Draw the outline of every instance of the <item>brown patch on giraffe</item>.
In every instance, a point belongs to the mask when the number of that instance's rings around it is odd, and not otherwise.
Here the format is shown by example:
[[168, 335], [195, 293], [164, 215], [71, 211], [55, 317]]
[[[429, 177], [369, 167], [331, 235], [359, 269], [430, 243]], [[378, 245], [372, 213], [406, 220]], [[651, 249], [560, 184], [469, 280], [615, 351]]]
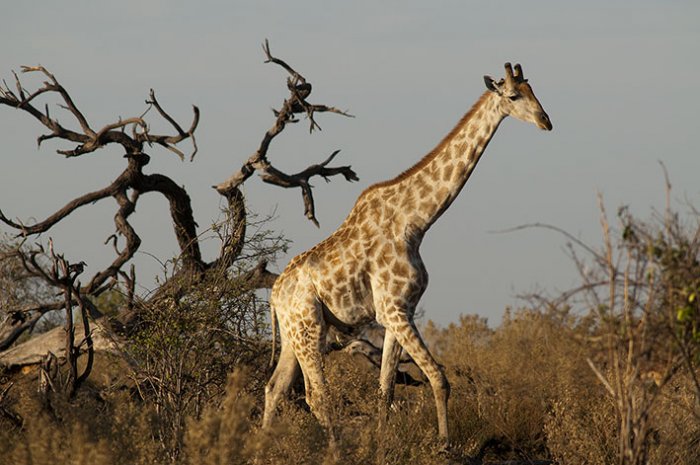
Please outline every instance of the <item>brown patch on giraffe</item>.
[[379, 275], [380, 279], [383, 283], [387, 283], [389, 282], [391, 277], [389, 271], [387, 270], [383, 270]]
[[409, 272], [409, 268], [407, 264], [403, 262], [399, 261], [396, 261], [392, 269], [392, 272], [395, 276], [408, 277]]
[[416, 188], [418, 192], [418, 196], [421, 198], [427, 197], [431, 192], [431, 188], [428, 182], [421, 176], [417, 176], [416, 179], [418, 181], [416, 184]]
[[446, 165], [443, 169], [443, 181], [448, 182], [452, 179], [452, 177], [454, 170], [454, 165], [450, 163]]
[[329, 253], [326, 258], [327, 258], [330, 263], [332, 269], [333, 268], [337, 268], [341, 265], [342, 261], [338, 254], [333, 251], [335, 253]]
[[333, 306], [337, 306], [339, 305], [343, 295], [343, 292], [340, 291], [340, 289], [335, 289], [332, 294], [331, 299]]
[[364, 243], [372, 240], [372, 228], [368, 222], [365, 222], [359, 226], [360, 235], [362, 238]]
[[418, 190], [421, 191], [428, 188], [428, 186], [423, 176], [417, 176], [413, 182], [414, 190]]
[[459, 160], [457, 163], [456, 169], [459, 176], [461, 176], [465, 174], [467, 168], [467, 164], [462, 160]]
[[370, 198], [369, 203], [369, 207], [371, 211], [376, 211], [380, 209], [381, 207], [381, 200], [375, 195]]
[[434, 168], [428, 172], [429, 177], [433, 184], [439, 183], [440, 173], [436, 166], [435, 168]]
[[388, 188], [390, 189], [382, 190], [381, 193], [381, 198], [382, 202], [386, 203], [394, 197], [396, 193], [394, 189], [392, 188]]
[[422, 202], [419, 207], [420, 211], [424, 212], [428, 214], [429, 214], [437, 209], [437, 202], [428, 200]]

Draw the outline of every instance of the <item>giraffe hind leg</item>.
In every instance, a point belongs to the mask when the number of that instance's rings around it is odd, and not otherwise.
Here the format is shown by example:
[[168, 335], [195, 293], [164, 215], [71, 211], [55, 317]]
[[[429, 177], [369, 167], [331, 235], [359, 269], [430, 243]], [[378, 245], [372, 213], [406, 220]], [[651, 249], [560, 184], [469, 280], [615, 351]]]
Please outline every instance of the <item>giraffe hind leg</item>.
[[306, 402], [313, 414], [328, 434], [331, 447], [335, 447], [337, 438], [332, 420], [332, 411], [327, 390], [327, 385], [323, 371], [323, 356], [326, 351], [326, 326], [323, 316], [323, 305], [316, 297], [315, 293], [311, 287], [307, 292], [297, 292], [297, 304], [295, 308], [299, 309], [296, 336], [291, 338], [291, 344], [294, 350], [304, 378]]
[[269, 428], [275, 415], [280, 402], [286, 397], [299, 373], [299, 365], [291, 345], [286, 342], [282, 344], [280, 358], [272, 376], [266, 386], [265, 391], [265, 408], [263, 418], [263, 428]]
[[335, 446], [337, 438], [332, 419], [332, 410], [329, 400], [327, 385], [323, 372], [322, 354], [318, 349], [310, 352], [304, 357], [299, 357], [299, 363], [304, 376], [306, 401], [309, 406], [312, 413], [326, 431], [328, 435], [331, 447]]
[[380, 406], [380, 423], [385, 422], [390, 408], [393, 402], [393, 398], [396, 380], [396, 374], [402, 349], [391, 330], [385, 329], [382, 354], [382, 358], [380, 370], [380, 391], [381, 395]]

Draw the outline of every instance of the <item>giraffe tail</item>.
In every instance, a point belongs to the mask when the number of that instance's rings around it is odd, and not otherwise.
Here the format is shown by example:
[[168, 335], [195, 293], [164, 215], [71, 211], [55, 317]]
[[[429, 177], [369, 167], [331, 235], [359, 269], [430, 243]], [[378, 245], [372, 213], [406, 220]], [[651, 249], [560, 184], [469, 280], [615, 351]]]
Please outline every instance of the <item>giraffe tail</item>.
[[272, 341], [271, 356], [269, 364], [269, 368], [272, 369], [274, 366], [276, 349], [277, 341], [277, 319], [275, 310], [274, 306], [270, 305], [270, 320]]

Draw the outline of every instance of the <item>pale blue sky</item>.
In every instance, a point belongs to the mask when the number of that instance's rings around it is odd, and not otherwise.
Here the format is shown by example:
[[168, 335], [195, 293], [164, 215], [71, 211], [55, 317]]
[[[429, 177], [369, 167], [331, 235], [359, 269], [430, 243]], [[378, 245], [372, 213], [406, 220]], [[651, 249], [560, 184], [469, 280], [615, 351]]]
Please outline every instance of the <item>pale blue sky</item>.
[[[203, 115], [197, 135], [200, 151], [194, 163], [182, 163], [171, 153], [153, 148], [151, 172], [163, 172], [188, 188], [199, 224], [204, 227], [217, 217], [221, 198], [209, 187], [234, 172], [257, 146], [285, 92], [283, 70], [264, 64], [260, 44], [269, 37], [274, 53], [299, 69], [314, 85], [313, 101], [338, 106], [356, 115], [356, 119], [319, 115], [323, 132], [308, 136], [307, 126], [289, 127], [273, 144], [269, 156], [282, 169], [294, 171], [325, 158], [332, 150], [343, 149], [337, 163], [353, 165], [361, 180], [357, 183], [315, 181], [319, 230], [304, 218], [300, 193], [278, 189], [253, 178], [245, 185], [251, 208], [263, 214], [277, 210], [274, 226], [293, 242], [289, 256], [280, 258], [279, 269], [294, 255], [325, 238], [342, 221], [363, 188], [405, 170], [439, 142], [484, 90], [482, 75], [501, 76], [504, 61], [519, 62], [555, 127], [549, 134], [518, 121], [505, 120], [462, 194], [426, 237], [421, 251], [430, 273], [430, 286], [422, 301], [427, 317], [445, 325], [463, 313], [477, 313], [497, 324], [506, 306], [518, 306], [517, 294], [540, 288], [555, 291], [575, 284], [576, 272], [563, 251], [564, 239], [544, 229], [497, 235], [490, 232], [536, 221], [554, 224], [594, 244], [599, 242], [596, 190], [603, 193], [611, 213], [623, 202], [642, 216], [663, 204], [663, 178], [657, 161], [663, 160], [670, 172], [676, 198], [700, 202], [700, 170], [697, 77], [700, 73], [700, 5], [696, 2], [559, 1], [337, 2], [300, 0], [295, 2], [231, 1], [14, 2], [4, 7], [0, 22], [0, 76], [11, 82], [11, 69], [41, 63], [55, 74], [95, 126], [141, 113], [149, 88], [154, 87], [160, 102], [184, 124], [189, 124], [191, 103], [200, 106]], [[10, 217], [41, 219], [81, 193], [106, 186], [120, 171], [124, 163], [117, 148], [67, 161], [53, 151], [66, 146], [50, 141], [37, 151], [35, 141], [43, 128], [28, 116], [5, 107], [0, 108], [0, 207]], [[113, 232], [114, 201], [109, 199], [76, 214], [50, 234], [70, 259], [85, 259], [93, 271], [112, 259], [112, 250], [101, 242]], [[133, 221], [143, 240], [141, 251], [166, 259], [177, 251], [164, 199], [151, 195], [141, 200]], [[154, 258], [142, 252], [135, 261], [142, 279], [158, 271]], [[204, 252], [212, 259], [217, 244], [210, 242]]]

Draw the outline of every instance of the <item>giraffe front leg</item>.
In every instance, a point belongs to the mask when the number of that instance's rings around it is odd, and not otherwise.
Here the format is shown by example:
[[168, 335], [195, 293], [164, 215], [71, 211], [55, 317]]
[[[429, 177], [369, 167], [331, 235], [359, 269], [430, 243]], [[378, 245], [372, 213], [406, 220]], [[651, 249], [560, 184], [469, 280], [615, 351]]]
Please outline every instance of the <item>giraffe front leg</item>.
[[449, 446], [447, 411], [447, 405], [450, 392], [450, 386], [441, 366], [433, 358], [414, 325], [408, 318], [404, 312], [398, 312], [404, 315], [401, 319], [392, 321], [387, 328], [395, 335], [397, 341], [413, 359], [424, 374], [429, 380], [435, 398], [438, 424], [438, 432], [445, 449]]

